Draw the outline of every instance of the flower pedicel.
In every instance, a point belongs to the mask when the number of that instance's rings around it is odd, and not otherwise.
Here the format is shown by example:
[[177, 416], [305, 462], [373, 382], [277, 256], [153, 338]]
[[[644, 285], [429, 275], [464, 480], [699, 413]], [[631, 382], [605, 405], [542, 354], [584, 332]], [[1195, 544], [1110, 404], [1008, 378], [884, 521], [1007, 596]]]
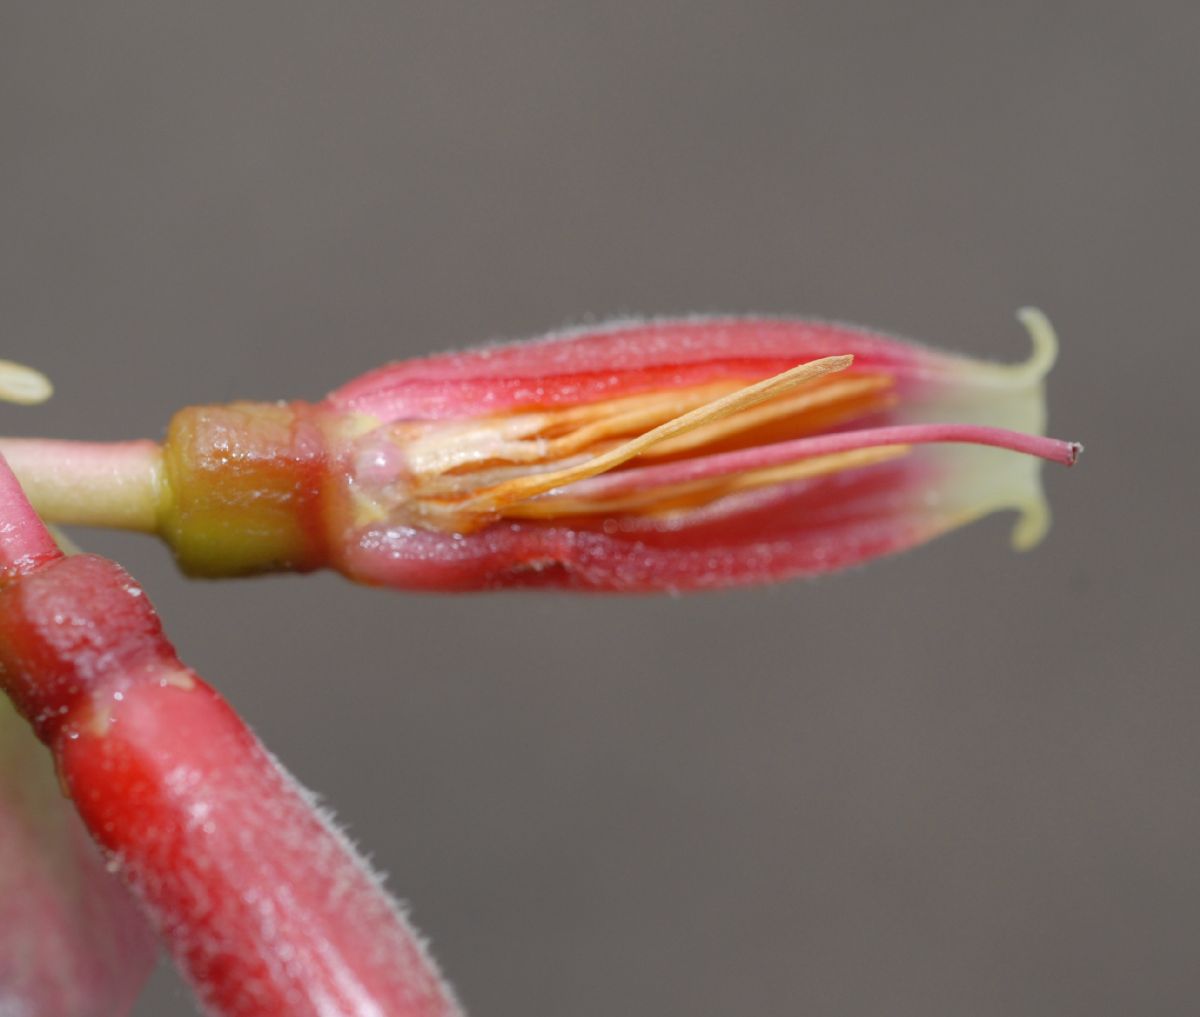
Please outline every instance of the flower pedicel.
[[975, 362], [851, 326], [788, 319], [698, 318], [622, 323], [388, 365], [338, 389], [319, 403], [244, 403], [186, 408], [173, 418], [162, 446], [147, 441], [113, 445], [21, 440], [0, 443], [42, 515], [55, 522], [124, 526], [158, 533], [170, 543], [186, 572], [212, 576], [331, 567], [362, 583], [445, 591], [531, 586], [626, 592], [713, 588], [819, 574], [908, 548], [998, 508], [1020, 511], [1014, 543], [1032, 547], [1048, 525], [1037, 457], [1071, 465], [1080, 446], [1044, 437], [1044, 377], [1055, 357], [1054, 333], [1039, 311], [1020, 312], [1035, 342], [1029, 362], [1011, 366]]

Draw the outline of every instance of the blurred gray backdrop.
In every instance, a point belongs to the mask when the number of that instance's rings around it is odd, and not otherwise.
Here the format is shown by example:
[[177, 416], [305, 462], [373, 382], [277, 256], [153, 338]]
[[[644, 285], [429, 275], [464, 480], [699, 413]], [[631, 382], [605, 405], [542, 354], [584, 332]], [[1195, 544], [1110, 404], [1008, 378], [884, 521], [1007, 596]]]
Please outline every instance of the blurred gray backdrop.
[[[1009, 552], [1009, 518], [994, 517], [915, 553], [825, 581], [683, 599], [582, 599], [553, 595], [425, 597], [357, 589], [331, 575], [219, 584], [183, 581], [163, 548], [138, 537], [79, 532], [84, 545], [119, 558], [146, 584], [183, 656], [245, 712], [272, 749], [330, 802], [407, 901], [472, 1013], [490, 1017], [634, 1015], [1188, 1015], [1200, 1008], [1195, 569], [1200, 7], [1190, 2], [834, 3], [5, 3], [0, 9], [0, 318], [5, 356], [38, 364], [58, 382], [55, 401], [34, 411], [4, 410], [5, 432], [103, 438], [155, 435], [180, 405], [237, 398], [310, 397], [389, 359], [630, 312], [745, 311], [808, 313], [865, 323], [978, 355], [1017, 360], [1028, 346], [1011, 313], [1025, 302], [1045, 307], [1060, 329], [1064, 351], [1050, 386], [1052, 430], [1090, 446], [1076, 471], [1046, 471], [1057, 526], [1032, 555]], [[193, 1014], [186, 991], [164, 964], [138, 1014]]]

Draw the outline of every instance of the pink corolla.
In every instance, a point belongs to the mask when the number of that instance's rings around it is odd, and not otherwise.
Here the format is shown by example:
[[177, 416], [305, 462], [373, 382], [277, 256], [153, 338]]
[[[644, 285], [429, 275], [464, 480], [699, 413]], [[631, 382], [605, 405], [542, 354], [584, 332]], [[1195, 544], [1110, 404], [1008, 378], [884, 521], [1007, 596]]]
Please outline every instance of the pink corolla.
[[1039, 311], [1020, 312], [1035, 342], [1032, 357], [1017, 366], [977, 362], [853, 326], [794, 319], [714, 317], [622, 322], [385, 366], [338, 389], [319, 403], [240, 403], [184, 409], [171, 422], [166, 441], [107, 446], [8, 440], [2, 446], [40, 511], [51, 520], [133, 526], [162, 534], [189, 572], [212, 575], [332, 567], [361, 582], [402, 588], [452, 591], [522, 587], [628, 592], [697, 590], [817, 575], [900, 551], [998, 509], [1020, 512], [1013, 540], [1021, 548], [1037, 543], [1049, 520], [1040, 482], [1040, 459], [1073, 464], [1079, 445], [1045, 437], [1044, 379], [1055, 358], [1054, 332]]

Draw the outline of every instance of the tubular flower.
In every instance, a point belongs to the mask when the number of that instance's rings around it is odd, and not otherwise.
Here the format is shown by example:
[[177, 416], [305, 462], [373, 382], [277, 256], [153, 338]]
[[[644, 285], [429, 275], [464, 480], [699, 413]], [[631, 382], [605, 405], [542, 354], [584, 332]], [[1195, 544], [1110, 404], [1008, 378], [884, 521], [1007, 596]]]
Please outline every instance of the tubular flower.
[[46, 442], [6, 442], [3, 446], [42, 514], [61, 521], [112, 523], [112, 518], [83, 518], [64, 475], [93, 494], [93, 516], [104, 514], [106, 488], [123, 523], [161, 532], [189, 572], [213, 575], [331, 566], [366, 584], [448, 591], [529, 586], [633, 592], [714, 588], [820, 574], [900, 551], [997, 509], [1020, 511], [1014, 542], [1032, 547], [1048, 525], [1038, 458], [1073, 464], [1080, 446], [1044, 437], [1044, 381], [1056, 353], [1053, 332], [1040, 312], [1020, 314], [1035, 340], [1032, 358], [1016, 366], [975, 362], [851, 326], [785, 319], [711, 318], [626, 322], [390, 365], [343, 386], [321, 402], [188, 408], [175, 416], [162, 450], [143, 442], [99, 452], [77, 445], [49, 455]]
[[[99, 877], [108, 877], [103, 860], [81, 836], [85, 826], [156, 927], [211, 1017], [458, 1017], [462, 1012], [405, 916], [346, 838], [268, 751], [221, 696], [179, 660], [143, 590], [117, 564], [95, 555], [62, 556], [0, 458], [0, 708], [6, 695], [52, 755], [59, 785], [82, 819], [66, 825], [69, 845]], [[118, 885], [91, 880], [86, 906], [62, 903], [78, 862], [26, 851], [27, 839], [53, 849], [53, 839], [21, 828], [4, 783], [0, 785], [0, 916], [11, 920], [0, 927], [0, 1013], [22, 1017], [117, 1017], [127, 1011], [153, 954], [145, 928]], [[88, 940], [96, 932], [111, 937], [100, 949]], [[8, 880], [19, 875], [26, 884], [17, 890]]]

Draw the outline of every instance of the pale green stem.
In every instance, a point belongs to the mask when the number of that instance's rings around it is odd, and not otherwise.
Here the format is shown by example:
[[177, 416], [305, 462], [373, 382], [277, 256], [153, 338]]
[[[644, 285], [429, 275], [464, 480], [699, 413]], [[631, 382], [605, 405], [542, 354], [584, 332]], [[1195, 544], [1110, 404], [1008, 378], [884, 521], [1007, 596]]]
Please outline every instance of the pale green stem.
[[146, 440], [116, 443], [99, 443], [38, 439], [0, 438], [0, 452], [8, 461], [37, 512], [47, 522], [68, 525], [92, 526], [151, 532], [157, 531], [162, 482], [162, 450], [155, 442]]

